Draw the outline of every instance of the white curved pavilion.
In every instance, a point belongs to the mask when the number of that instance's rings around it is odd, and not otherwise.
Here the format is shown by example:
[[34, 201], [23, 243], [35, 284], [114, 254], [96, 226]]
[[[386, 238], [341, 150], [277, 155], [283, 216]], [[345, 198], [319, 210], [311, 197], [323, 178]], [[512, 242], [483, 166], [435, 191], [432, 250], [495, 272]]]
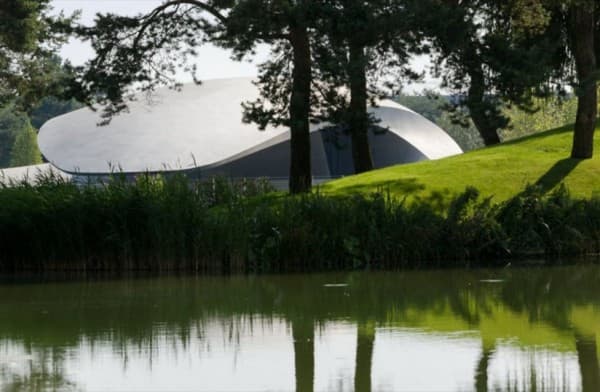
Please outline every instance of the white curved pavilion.
[[51, 178], [60, 178], [66, 181], [71, 180], [71, 175], [68, 174], [57, 169], [50, 164], [46, 164], [0, 169], [0, 185], [6, 185], [26, 183], [29, 184], [34, 185], [38, 183], [40, 179]]
[[[258, 91], [249, 78], [204, 81], [202, 85], [187, 84], [179, 91], [160, 89], [149, 98], [143, 97], [130, 104], [130, 111], [114, 118], [108, 126], [98, 126], [101, 115], [86, 108], [50, 120], [41, 129], [38, 137], [40, 148], [46, 159], [59, 169], [68, 173], [82, 175], [101, 175], [117, 170], [129, 173], [188, 170], [199, 177], [218, 174], [234, 177], [261, 177], [282, 178], [288, 176], [290, 132], [285, 128], [270, 127], [260, 132], [255, 124], [243, 123], [241, 103], [258, 97]], [[435, 159], [462, 153], [460, 147], [442, 129], [416, 113], [391, 101], [385, 100], [371, 110], [381, 121], [379, 126], [388, 130], [384, 132], [370, 132], [375, 167], [381, 167], [427, 159]], [[322, 130], [322, 126], [314, 125], [311, 131], [313, 176], [329, 178], [353, 173], [349, 136], [330, 130]]]

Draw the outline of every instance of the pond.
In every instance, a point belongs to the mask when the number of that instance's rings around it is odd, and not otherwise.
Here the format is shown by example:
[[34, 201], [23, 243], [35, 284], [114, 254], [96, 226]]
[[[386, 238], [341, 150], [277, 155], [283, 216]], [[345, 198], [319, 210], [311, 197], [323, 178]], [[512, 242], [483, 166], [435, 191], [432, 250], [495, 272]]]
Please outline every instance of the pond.
[[312, 275], [207, 277], [185, 276], [68, 280], [4, 279], [0, 285], [0, 391], [436, 391], [600, 391], [600, 266], [574, 266], [552, 268], [508, 268], [500, 270], [467, 270], [345, 273]]

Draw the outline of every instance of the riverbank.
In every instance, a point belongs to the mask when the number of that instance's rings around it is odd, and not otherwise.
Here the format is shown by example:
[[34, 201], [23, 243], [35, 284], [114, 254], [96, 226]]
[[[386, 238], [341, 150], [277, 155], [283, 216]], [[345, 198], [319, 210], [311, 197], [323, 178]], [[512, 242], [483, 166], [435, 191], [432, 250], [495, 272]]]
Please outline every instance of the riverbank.
[[232, 184], [224, 180], [192, 185], [183, 177], [166, 178], [142, 176], [133, 184], [116, 178], [101, 186], [78, 187], [58, 178], [48, 178], [35, 187], [25, 184], [0, 190], [0, 269], [5, 271], [86, 270], [111, 271], [141, 270], [166, 272], [178, 270], [220, 273], [272, 273], [283, 272], [505, 265], [507, 259], [536, 256], [548, 258], [583, 255], [600, 252], [600, 198], [576, 199], [563, 186], [546, 195], [539, 187], [529, 188], [510, 200], [496, 204], [473, 188], [468, 188], [442, 209], [430, 200], [415, 200], [409, 202], [390, 193], [373, 193], [369, 195], [328, 195], [320, 193], [294, 197], [271, 192], [267, 185], [258, 183]]

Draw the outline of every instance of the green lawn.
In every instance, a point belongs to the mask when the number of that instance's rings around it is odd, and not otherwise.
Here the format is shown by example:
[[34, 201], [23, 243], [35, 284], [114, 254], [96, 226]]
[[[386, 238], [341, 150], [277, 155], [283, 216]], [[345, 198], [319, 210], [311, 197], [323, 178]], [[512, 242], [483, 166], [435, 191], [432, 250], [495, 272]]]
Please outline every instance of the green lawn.
[[446, 199], [461, 192], [468, 186], [473, 186], [482, 192], [482, 196], [492, 196], [496, 202], [505, 200], [519, 193], [529, 184], [538, 184], [544, 192], [552, 190], [561, 183], [565, 183], [573, 196], [590, 198], [594, 192], [600, 192], [600, 137], [595, 142], [595, 157], [590, 160], [579, 160], [569, 159], [572, 140], [572, 125], [502, 144], [498, 146], [472, 151], [462, 155], [434, 161], [426, 161], [413, 164], [395, 166], [355, 176], [351, 176], [331, 182], [321, 187], [321, 191], [327, 194], [371, 193], [375, 191], [385, 191], [401, 197], [406, 196], [410, 199]]

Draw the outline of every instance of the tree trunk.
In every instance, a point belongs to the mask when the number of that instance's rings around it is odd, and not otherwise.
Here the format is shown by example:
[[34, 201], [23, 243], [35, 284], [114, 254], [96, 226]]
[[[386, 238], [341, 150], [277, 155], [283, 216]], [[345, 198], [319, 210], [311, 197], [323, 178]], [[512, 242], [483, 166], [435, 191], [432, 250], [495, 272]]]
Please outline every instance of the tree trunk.
[[310, 42], [307, 27], [301, 23], [290, 29], [290, 41], [293, 51], [293, 58], [292, 89], [289, 112], [290, 116], [291, 146], [291, 154], [289, 186], [291, 194], [295, 194], [310, 191], [312, 184], [310, 133], [309, 119], [310, 111], [310, 98], [312, 71]]
[[477, 59], [473, 57], [469, 73], [470, 79], [470, 86], [468, 91], [467, 104], [472, 120], [486, 146], [496, 145], [500, 143], [497, 126], [494, 125], [495, 121], [492, 117], [489, 109], [485, 102], [485, 82], [483, 72], [481, 65], [477, 63]]
[[373, 170], [374, 166], [368, 137], [369, 125], [369, 118], [367, 110], [367, 81], [366, 77], [367, 59], [365, 53], [365, 48], [361, 45], [351, 40], [349, 51], [349, 74], [351, 94], [349, 121], [352, 143], [352, 153], [355, 173], [361, 173]]
[[296, 392], [312, 392], [314, 388], [314, 326], [311, 320], [302, 319], [300, 320], [292, 320], [292, 329], [294, 349], [295, 368]]
[[583, 3], [573, 6], [571, 19], [572, 27], [572, 42], [579, 84], [578, 89], [578, 105], [571, 158], [586, 159], [593, 157], [593, 143], [597, 112], [597, 94], [595, 73], [596, 69], [596, 60], [594, 43], [595, 23], [594, 6], [593, 2], [581, 2]]
[[501, 141], [499, 136], [498, 131], [495, 127], [488, 123], [488, 120], [482, 108], [477, 108], [473, 109], [469, 108], [470, 112], [473, 122], [479, 133], [486, 147], [487, 146], [491, 146], [499, 144]]
[[354, 392], [371, 392], [372, 386], [371, 382], [373, 353], [375, 336], [375, 327], [370, 323], [365, 323], [361, 322], [358, 326], [357, 333], [357, 345], [355, 371], [355, 378], [354, 382], [355, 386]]

